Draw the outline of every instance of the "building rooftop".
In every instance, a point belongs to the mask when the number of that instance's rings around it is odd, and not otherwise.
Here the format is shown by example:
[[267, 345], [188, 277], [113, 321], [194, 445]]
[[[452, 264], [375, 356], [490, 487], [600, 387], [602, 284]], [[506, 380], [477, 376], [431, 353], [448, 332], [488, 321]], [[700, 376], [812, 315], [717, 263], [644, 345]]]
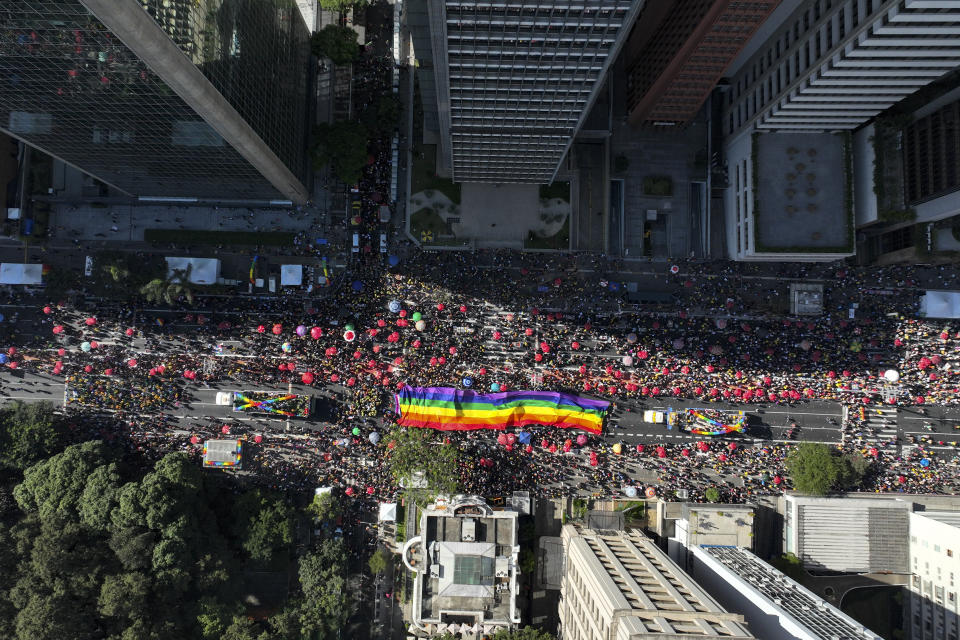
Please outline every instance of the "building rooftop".
[[203, 454], [203, 461], [202, 465], [205, 467], [228, 467], [241, 468], [241, 456], [242, 440], [230, 439], [232, 440], [209, 440], [204, 443]]
[[879, 636], [820, 598], [750, 552], [743, 548], [701, 545], [699, 548], [745, 582], [758, 593], [795, 620], [815, 637], [824, 640], [877, 640]]
[[404, 548], [403, 558], [409, 569], [416, 572], [413, 606], [413, 621], [429, 634], [435, 632], [440, 624], [495, 625], [508, 627], [519, 622], [519, 615], [516, 610], [518, 544], [517, 511], [495, 511], [479, 497], [458, 496], [448, 502], [441, 500], [425, 509], [421, 515], [419, 535], [408, 541]]
[[952, 511], [924, 511], [920, 512], [914, 512], [916, 516], [930, 519], [956, 528], [960, 528], [960, 512]]
[[574, 588], [569, 579], [571, 567], [579, 567], [578, 571], [589, 572], [599, 577], [601, 590], [596, 596], [608, 599], [614, 611], [614, 618], [619, 619], [618, 637], [645, 638], [657, 633], [679, 638], [691, 638], [705, 636], [732, 638], [753, 638], [742, 623], [742, 616], [726, 611], [689, 576], [667, 557], [652, 540], [636, 531], [625, 532], [582, 530], [567, 524], [562, 531], [566, 544], [568, 573], [565, 588]]

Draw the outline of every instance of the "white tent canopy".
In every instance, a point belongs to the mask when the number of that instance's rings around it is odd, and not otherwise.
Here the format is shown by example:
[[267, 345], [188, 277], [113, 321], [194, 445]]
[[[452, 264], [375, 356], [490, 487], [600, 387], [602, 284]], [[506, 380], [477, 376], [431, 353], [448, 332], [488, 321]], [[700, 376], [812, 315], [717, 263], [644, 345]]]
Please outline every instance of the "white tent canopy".
[[215, 284], [220, 274], [220, 260], [211, 258], [167, 257], [166, 260], [168, 267], [167, 277], [171, 278], [175, 275], [175, 271], [189, 269], [189, 274], [188, 281], [194, 284], [204, 285]]
[[42, 273], [43, 265], [37, 264], [0, 263], [0, 284], [16, 284], [33, 285], [42, 283]]
[[397, 517], [397, 503], [380, 503], [379, 508], [379, 521], [384, 522], [395, 522]]
[[927, 290], [921, 300], [920, 311], [923, 316], [930, 318], [960, 318], [960, 292], [956, 291], [945, 291]]
[[302, 285], [303, 275], [303, 266], [299, 264], [281, 265], [281, 286], [298, 286]]

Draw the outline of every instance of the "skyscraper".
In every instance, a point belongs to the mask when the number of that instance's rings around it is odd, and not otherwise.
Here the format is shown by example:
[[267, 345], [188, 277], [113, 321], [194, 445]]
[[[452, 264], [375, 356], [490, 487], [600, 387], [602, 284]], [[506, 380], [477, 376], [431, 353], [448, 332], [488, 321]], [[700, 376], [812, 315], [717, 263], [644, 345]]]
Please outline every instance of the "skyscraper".
[[419, 62], [426, 127], [437, 126], [440, 143], [440, 161], [456, 182], [507, 182], [550, 183], [597, 96], [607, 71], [634, 22], [644, 0], [592, 0], [588, 2], [545, 0], [505, 3], [488, 0], [411, 0], [407, 8], [415, 52]]
[[761, 24], [779, 4], [781, 0], [742, 2], [734, 0], [663, 0], [646, 4], [638, 20], [638, 24], [626, 47], [629, 67], [628, 74], [628, 106], [631, 122], [635, 124], [646, 122], [685, 123], [695, 116], [729, 65]]
[[955, 3], [920, 0], [806, 0], [732, 75], [724, 126], [728, 135], [752, 129], [808, 131], [852, 130], [960, 64], [960, 24]]
[[5, 0], [0, 6], [0, 129], [133, 196], [306, 200], [310, 166], [306, 152], [308, 132], [309, 34], [295, 3], [278, 0]]

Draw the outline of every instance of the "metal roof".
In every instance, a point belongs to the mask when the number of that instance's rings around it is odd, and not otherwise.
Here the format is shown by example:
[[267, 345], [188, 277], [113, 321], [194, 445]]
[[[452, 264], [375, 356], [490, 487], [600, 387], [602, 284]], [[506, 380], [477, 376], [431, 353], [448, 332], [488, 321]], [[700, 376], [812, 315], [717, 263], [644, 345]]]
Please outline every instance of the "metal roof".
[[701, 545], [700, 548], [795, 620], [814, 636], [823, 640], [879, 640], [880, 636], [857, 622], [821, 598], [817, 596], [747, 550], [739, 547], [711, 546]]

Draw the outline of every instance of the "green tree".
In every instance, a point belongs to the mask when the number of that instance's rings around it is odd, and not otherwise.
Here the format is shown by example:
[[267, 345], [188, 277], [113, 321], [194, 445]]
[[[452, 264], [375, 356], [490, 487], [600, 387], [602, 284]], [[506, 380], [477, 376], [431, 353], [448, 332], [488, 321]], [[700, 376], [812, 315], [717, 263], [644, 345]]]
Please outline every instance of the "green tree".
[[705, 497], [707, 501], [711, 503], [715, 503], [720, 501], [720, 494], [719, 490], [715, 487], [709, 487], [705, 492]]
[[346, 587], [344, 558], [345, 548], [341, 541], [328, 541], [323, 543], [317, 551], [307, 554], [300, 559], [299, 572], [300, 585], [304, 595], [304, 605], [301, 609], [300, 620], [305, 632], [309, 635], [314, 632], [321, 633], [341, 628], [347, 620], [350, 610]]
[[348, 185], [358, 184], [367, 160], [368, 132], [360, 122], [340, 121], [333, 124], [323, 123], [314, 128], [314, 138], [315, 142], [312, 152], [314, 166], [318, 169], [329, 165], [338, 179]]
[[388, 462], [395, 480], [407, 482], [417, 471], [423, 473], [431, 489], [445, 493], [455, 493], [459, 485], [459, 471], [458, 450], [455, 446], [444, 444], [442, 440], [436, 440], [432, 432], [425, 429], [408, 429], [397, 427], [390, 432], [388, 440], [394, 442], [394, 447], [389, 456]]
[[277, 496], [257, 490], [251, 490], [242, 495], [235, 505], [235, 520], [237, 524], [236, 532], [242, 543], [242, 547], [253, 560], [267, 561], [271, 559], [275, 552], [288, 548], [292, 542], [293, 516], [292, 509]]
[[849, 453], [839, 457], [838, 462], [839, 471], [838, 488], [846, 490], [853, 490], [860, 487], [865, 476], [869, 474], [871, 470], [871, 461], [863, 456], [853, 453]]
[[840, 478], [841, 469], [834, 449], [825, 444], [805, 442], [798, 445], [787, 457], [786, 464], [794, 485], [799, 492], [814, 495], [822, 496], [829, 492], [837, 483]]
[[46, 401], [29, 403], [15, 401], [0, 411], [0, 464], [14, 469], [24, 469], [47, 457], [60, 446], [61, 436], [56, 426], [52, 403]]
[[158, 303], [162, 301], [169, 305], [174, 305], [182, 296], [189, 305], [194, 303], [194, 292], [189, 278], [193, 265], [189, 265], [184, 269], [174, 269], [166, 278], [156, 278], [149, 281], [140, 288], [140, 293], [151, 303]]
[[234, 616], [239, 614], [240, 607], [236, 604], [232, 605], [220, 601], [208, 596], [200, 598], [197, 620], [202, 635], [205, 640], [220, 640], [224, 635], [228, 627], [232, 624]]
[[112, 526], [111, 519], [111, 514], [117, 503], [117, 497], [121, 484], [121, 478], [117, 463], [111, 463], [96, 468], [87, 478], [79, 505], [79, 514], [81, 522], [95, 529], [107, 530]]
[[391, 93], [379, 96], [365, 108], [361, 115], [361, 121], [368, 131], [376, 132], [382, 135], [390, 134], [398, 126], [400, 115], [400, 103]]
[[241, 615], [233, 616], [231, 623], [227, 628], [222, 636], [222, 640], [268, 640], [269, 636], [266, 632], [261, 631], [258, 624], [251, 619]]
[[502, 628], [492, 636], [492, 640], [554, 640], [554, 637], [548, 633], [531, 626], [527, 626], [511, 631]]
[[519, 557], [519, 564], [521, 573], [531, 575], [535, 572], [536, 566], [536, 556], [532, 549], [528, 548], [523, 548]]
[[88, 478], [97, 467], [112, 461], [113, 454], [108, 450], [102, 441], [90, 441], [68, 447], [61, 453], [47, 459], [27, 469], [24, 474], [24, 481], [14, 489], [14, 496], [22, 511], [38, 511], [42, 519], [57, 513], [69, 518], [76, 518], [78, 504], [83, 494]]
[[373, 574], [381, 574], [386, 568], [392, 556], [382, 547], [378, 547], [368, 560], [368, 566]]
[[343, 12], [348, 10], [354, 6], [363, 6], [367, 4], [367, 0], [319, 0], [320, 6], [324, 9], [332, 11], [338, 11]]
[[103, 267], [103, 272], [111, 278], [113, 282], [120, 283], [126, 281], [130, 275], [130, 270], [125, 266], [118, 264], [108, 264]]
[[341, 504], [331, 492], [326, 492], [319, 495], [315, 494], [312, 501], [307, 508], [308, 513], [322, 521], [334, 520], [340, 513]]
[[150, 593], [152, 586], [152, 581], [149, 576], [142, 572], [131, 572], [106, 576], [101, 586], [98, 602], [98, 607], [101, 614], [108, 617], [119, 618], [127, 622], [140, 618], [148, 617]]
[[311, 36], [311, 50], [315, 55], [329, 58], [333, 62], [340, 65], [347, 64], [355, 60], [359, 52], [357, 32], [352, 28], [335, 24], [329, 24]]

